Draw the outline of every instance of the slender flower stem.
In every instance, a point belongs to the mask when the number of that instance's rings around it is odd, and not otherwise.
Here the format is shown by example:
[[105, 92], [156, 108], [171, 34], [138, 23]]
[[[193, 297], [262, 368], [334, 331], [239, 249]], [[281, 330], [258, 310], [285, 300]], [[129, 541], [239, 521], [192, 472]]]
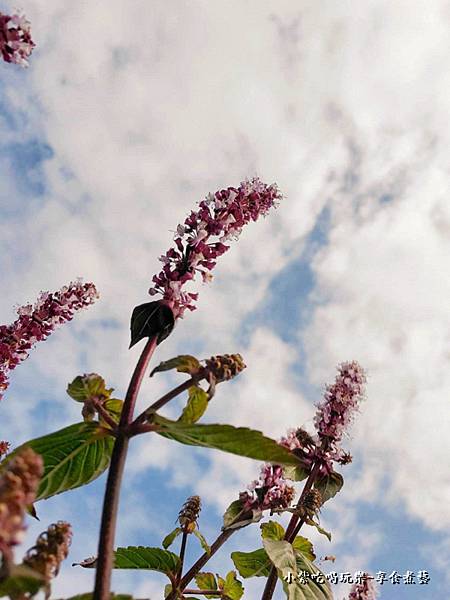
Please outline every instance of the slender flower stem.
[[199, 373], [184, 382], [164, 395], [141, 413], [133, 422], [132, 425], [133, 426], [140, 423], [144, 423], [148, 417], [152, 412], [155, 412], [161, 408], [171, 400], [178, 395], [187, 390], [194, 385], [204, 378], [203, 374]]
[[[284, 539], [292, 543], [305, 520], [294, 513], [291, 518], [285, 533]], [[262, 595], [261, 600], [271, 600], [277, 584], [277, 571], [275, 567], [272, 567]], [[297, 508], [299, 509], [305, 496], [311, 489], [320, 469], [320, 463], [316, 461], [309, 475], [297, 504]]]
[[110, 583], [113, 564], [113, 549], [121, 483], [128, 447], [129, 440], [125, 432], [127, 426], [131, 422], [138, 393], [147, 367], [157, 344], [157, 336], [148, 340], [144, 348], [131, 378], [124, 402], [119, 425], [118, 435], [113, 450], [104, 499], [102, 518], [99, 543], [95, 587], [93, 596], [94, 600], [110, 600]]
[[[178, 586], [178, 590], [183, 590], [210, 559], [231, 536], [237, 530], [233, 529], [225, 529], [217, 538], [210, 547], [210, 553], [205, 552], [194, 564], [181, 579]], [[175, 600], [177, 597], [177, 590], [173, 590], [167, 597], [166, 600]]]
[[180, 564], [177, 577], [177, 584], [180, 579], [181, 579], [183, 568], [185, 554], [187, 541], [188, 534], [186, 530], [184, 530], [182, 536], [181, 546], [179, 560], [180, 558]]

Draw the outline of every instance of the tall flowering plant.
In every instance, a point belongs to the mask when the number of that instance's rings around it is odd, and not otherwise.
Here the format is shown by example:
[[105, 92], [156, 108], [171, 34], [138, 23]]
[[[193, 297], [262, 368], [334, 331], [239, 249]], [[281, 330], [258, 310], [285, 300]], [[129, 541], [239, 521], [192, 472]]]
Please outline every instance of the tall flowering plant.
[[[153, 276], [149, 293], [154, 299], [135, 307], [131, 317], [131, 346], [146, 340], [123, 399], [114, 398], [103, 377], [95, 373], [78, 374], [67, 386], [68, 397], [81, 405], [81, 421], [11, 449], [9, 441], [0, 438], [0, 596], [20, 600], [51, 595], [51, 583], [68, 554], [73, 532], [69, 522], [52, 523], [38, 538], [19, 563], [14, 562], [16, 546], [22, 541], [28, 514], [35, 515], [35, 503], [90, 483], [104, 472], [108, 471], [98, 543], [95, 555], [73, 564], [96, 570], [94, 591], [72, 599], [108, 600], [117, 596], [110, 592], [111, 570], [137, 568], [162, 572], [169, 578], [164, 594], [166, 600], [200, 597], [239, 600], [245, 593], [240, 578], [262, 577], [266, 580], [261, 599], [270, 600], [279, 580], [288, 599], [331, 600], [331, 587], [315, 563], [316, 554], [310, 541], [298, 533], [303, 526], [313, 527], [330, 539], [330, 534], [321, 528], [318, 515], [326, 502], [340, 491], [344, 480], [335, 467], [350, 463], [351, 457], [341, 445], [364, 397], [365, 372], [356, 361], [341, 363], [334, 383], [327, 386], [316, 410], [313, 433], [296, 426], [277, 442], [253, 429], [202, 421], [218, 385], [234, 378], [246, 368], [241, 354], [222, 354], [201, 360], [185, 354], [164, 361], [152, 369], [150, 375], [173, 369], [188, 376], [183, 382], [157, 399], [140, 414], [135, 416], [135, 406], [141, 384], [157, 345], [172, 333], [175, 323], [197, 307], [198, 293], [193, 285], [198, 277], [209, 283], [218, 258], [230, 248], [229, 242], [238, 238], [244, 226], [264, 216], [282, 200], [278, 187], [254, 178], [208, 195], [177, 227], [173, 245], [161, 258], [162, 270]], [[129, 445], [134, 436], [156, 434], [182, 444], [216, 449], [263, 462], [258, 478], [241, 491], [227, 509], [217, 537], [210, 545], [199, 529], [201, 498], [191, 495], [180, 509], [175, 529], [167, 534], [159, 546], [116, 547], [114, 541], [121, 485]], [[46, 340], [58, 326], [71, 321], [77, 312], [90, 306], [100, 297], [94, 284], [77, 280], [55, 292], [42, 292], [35, 303], [17, 308], [17, 318], [12, 324], [0, 326], [0, 400], [7, 392], [12, 372], [39, 342]], [[34, 46], [28, 23], [22, 15], [0, 15], [0, 51], [4, 60], [25, 66]], [[251, 552], [231, 552], [235, 569], [221, 577], [203, 569], [234, 533], [261, 521], [261, 547]], [[376, 598], [376, 590], [368, 577], [350, 589], [349, 600]], [[159, 411], [179, 394], [185, 394], [185, 406], [176, 421], [165, 417]], [[186, 547], [194, 537], [201, 546], [200, 557], [186, 570]], [[285, 512], [291, 517], [286, 530], [276, 519]], [[177, 553], [168, 549], [178, 543]]]

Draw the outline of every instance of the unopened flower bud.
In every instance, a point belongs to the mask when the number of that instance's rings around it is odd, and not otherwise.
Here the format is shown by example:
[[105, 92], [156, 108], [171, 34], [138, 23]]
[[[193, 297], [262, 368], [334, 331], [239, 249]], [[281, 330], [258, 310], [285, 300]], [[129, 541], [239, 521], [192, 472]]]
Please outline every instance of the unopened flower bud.
[[214, 356], [205, 360], [207, 370], [214, 379], [216, 383], [222, 382], [231, 379], [240, 373], [246, 366], [240, 354], [226, 354], [219, 356]]
[[317, 512], [322, 504], [322, 497], [318, 489], [312, 489], [306, 493], [303, 499], [301, 504], [301, 508], [306, 517], [312, 518]]
[[26, 554], [23, 560], [24, 564], [43, 575], [46, 583], [46, 598], [50, 597], [50, 580], [58, 574], [61, 562], [67, 557], [72, 538], [72, 530], [69, 523], [62, 521], [56, 523], [49, 526], [47, 530], [39, 535], [35, 545]]
[[43, 473], [43, 462], [41, 456], [37, 454], [30, 448], [25, 448], [9, 462], [0, 476], [0, 552], [7, 556], [11, 556], [11, 547], [22, 542], [25, 527], [24, 520], [27, 507], [34, 502], [40, 479]]
[[201, 500], [199, 496], [192, 496], [187, 499], [179, 513], [178, 520], [182, 528], [186, 531], [192, 531], [195, 529], [201, 508]]

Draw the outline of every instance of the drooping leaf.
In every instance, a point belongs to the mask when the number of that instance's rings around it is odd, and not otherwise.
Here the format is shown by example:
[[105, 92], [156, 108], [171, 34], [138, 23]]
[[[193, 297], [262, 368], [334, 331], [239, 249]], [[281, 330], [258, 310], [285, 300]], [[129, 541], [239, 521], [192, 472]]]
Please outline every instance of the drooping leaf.
[[45, 580], [44, 576], [25, 565], [21, 564], [19, 565], [14, 565], [11, 567], [10, 576], [0, 582], [0, 597], [8, 596], [13, 597], [21, 597], [26, 593], [33, 595], [37, 593], [41, 587], [45, 584]]
[[114, 438], [107, 434], [106, 430], [102, 429], [97, 422], [81, 422], [44, 436], [30, 441], [17, 448], [2, 461], [0, 467], [4, 466], [18, 453], [25, 447], [29, 447], [42, 456], [44, 463], [44, 473], [37, 492], [36, 501], [88, 484], [102, 474], [109, 464], [114, 443]]
[[138, 569], [158, 571], [163, 573], [168, 576], [177, 574], [180, 562], [179, 557], [170, 551], [159, 548], [138, 546], [130, 546], [125, 548], [121, 547], [117, 548], [114, 553], [114, 569]]
[[250, 510], [244, 511], [244, 507], [241, 500], [236, 500], [229, 505], [223, 517], [223, 529], [238, 529], [246, 526], [251, 523], [255, 523], [261, 520], [263, 514], [261, 510]]
[[243, 511], [243, 504], [241, 500], [235, 500], [228, 506], [223, 516], [223, 527], [226, 528], [230, 526]]
[[[213, 573], [209, 572], [199, 572], [195, 577], [196, 583], [199, 589], [208, 590], [213, 590], [218, 589], [217, 581]], [[220, 593], [218, 594], [213, 594], [204, 596], [207, 598], [213, 598], [220, 597]]]
[[318, 522], [312, 519], [306, 519], [305, 523], [316, 528], [318, 532], [327, 537], [330, 542], [331, 542], [332, 537], [331, 533], [327, 531], [320, 526]]
[[336, 472], [332, 472], [331, 474], [323, 476], [315, 481], [314, 486], [321, 494], [322, 499], [322, 503], [333, 497], [340, 491], [342, 487], [344, 482], [343, 478], [340, 474]]
[[231, 558], [240, 575], [245, 578], [254, 577], [268, 576], [272, 565], [265, 550], [262, 548], [251, 552], [240, 552], [236, 551], [231, 554]]
[[300, 553], [311, 561], [315, 560], [316, 556], [314, 552], [313, 545], [308, 539], [304, 537], [299, 535], [294, 540], [292, 543], [295, 553]]
[[182, 528], [178, 527], [171, 532], [166, 536], [162, 542], [163, 548], [166, 549], [170, 546], [177, 537], [182, 533]]
[[192, 532], [197, 538], [199, 541], [203, 550], [208, 554], [210, 554], [211, 550], [211, 549], [206, 540], [199, 530], [195, 528]]
[[178, 422], [192, 424], [197, 422], [205, 412], [208, 405], [208, 393], [198, 386], [191, 386], [188, 391], [189, 396], [187, 404], [183, 410], [182, 414], [178, 420]]
[[[297, 572], [303, 574], [307, 573], [306, 583], [297, 582], [297, 586], [299, 589], [293, 594], [294, 590], [293, 589], [289, 598], [303, 600], [333, 600], [333, 596], [330, 585], [326, 579], [325, 575], [304, 555], [299, 552], [296, 553], [297, 567]], [[299, 595], [301, 592], [303, 596]]]
[[161, 362], [158, 366], [153, 369], [150, 374], [151, 378], [155, 373], [175, 369], [179, 372], [188, 373], [192, 375], [196, 374], [201, 368], [201, 364], [194, 356], [188, 355], [180, 355], [166, 361]]
[[296, 464], [298, 459], [285, 448], [281, 446], [274, 440], [265, 436], [261, 432], [242, 427], [235, 427], [231, 425], [213, 424], [190, 424], [168, 420], [156, 414], [153, 422], [157, 427], [156, 432], [165, 437], [184, 444], [211, 448], [254, 459], [281, 465], [288, 464]]
[[172, 311], [167, 305], [163, 304], [159, 301], [155, 301], [142, 304], [134, 308], [131, 319], [130, 327], [131, 333], [131, 340], [129, 349], [142, 339], [157, 336], [157, 342], [158, 344], [168, 337], [173, 329], [175, 322], [174, 316]]
[[71, 383], [69, 383], [66, 391], [71, 398], [78, 402], [84, 402], [94, 397], [103, 398], [105, 399], [110, 397], [114, 388], [106, 389], [105, 381], [99, 374], [93, 373], [76, 377]]
[[274, 521], [268, 521], [270, 522], [264, 523], [260, 526], [261, 530], [261, 535], [263, 539], [283, 540], [285, 533], [284, 528], [278, 523]]
[[230, 571], [226, 576], [225, 581], [220, 577], [219, 587], [224, 593], [226, 598], [230, 600], [240, 600], [244, 593], [244, 589], [242, 583], [237, 579], [235, 571]]

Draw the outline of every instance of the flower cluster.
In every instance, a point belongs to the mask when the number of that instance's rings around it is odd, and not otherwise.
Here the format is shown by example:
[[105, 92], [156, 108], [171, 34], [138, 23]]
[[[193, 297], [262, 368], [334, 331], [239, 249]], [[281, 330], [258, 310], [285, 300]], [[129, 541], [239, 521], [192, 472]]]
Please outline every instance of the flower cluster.
[[5, 62], [18, 64], [24, 67], [28, 67], [27, 59], [31, 54], [35, 45], [31, 38], [30, 29], [30, 24], [22, 14], [15, 14], [11, 16], [0, 13], [0, 52]]
[[49, 596], [49, 581], [58, 574], [61, 562], [67, 557], [72, 538], [72, 530], [69, 523], [63, 521], [59, 521], [55, 524], [50, 525], [46, 531], [40, 534], [36, 542], [35, 546], [28, 550], [24, 558], [23, 563], [44, 576], [47, 587], [47, 596]]
[[25, 448], [9, 462], [0, 477], [0, 552], [7, 557], [11, 557], [11, 547], [22, 542], [24, 531], [24, 517], [27, 506], [34, 502], [39, 481], [43, 473], [43, 462], [41, 457], [29, 448]]
[[246, 368], [246, 366], [241, 355], [239, 354], [226, 354], [224, 355], [213, 356], [210, 358], [205, 360], [206, 369], [210, 377], [214, 377], [215, 382], [218, 383], [230, 380], [236, 376]]
[[263, 510], [283, 508], [287, 508], [293, 500], [295, 493], [294, 488], [285, 481], [283, 469], [280, 465], [267, 464], [262, 466], [259, 480], [256, 480], [248, 486], [248, 491], [241, 492], [239, 497], [245, 510]]
[[378, 592], [375, 584], [373, 580], [369, 579], [366, 574], [362, 581], [363, 582], [358, 582], [353, 585], [348, 596], [348, 600], [375, 600], [378, 596]]
[[350, 456], [341, 449], [339, 445], [353, 419], [354, 414], [358, 411], [359, 404], [363, 397], [366, 378], [364, 370], [356, 361], [342, 363], [338, 368], [338, 374], [333, 385], [327, 385], [323, 400], [318, 406], [314, 421], [321, 446], [320, 451], [325, 462], [329, 465], [334, 461], [345, 463], [351, 462]]
[[2, 397], [2, 393], [9, 385], [8, 377], [9, 371], [13, 370], [18, 364], [27, 358], [30, 350], [36, 342], [44, 340], [49, 336], [56, 326], [72, 319], [76, 311], [89, 306], [98, 298], [98, 293], [93, 283], [83, 283], [79, 280], [64, 287], [56, 293], [42, 292], [34, 306], [26, 305], [17, 309], [18, 319], [10, 325], [0, 325], [0, 400]]
[[257, 178], [250, 180], [242, 182], [238, 188], [231, 187], [209, 195], [199, 203], [199, 209], [188, 216], [182, 225], [178, 225], [175, 240], [175, 247], [170, 248], [160, 259], [164, 265], [162, 271], [151, 279], [155, 285], [149, 289], [150, 296], [161, 292], [164, 301], [173, 311], [175, 318], [182, 317], [185, 309], [196, 310], [193, 302], [197, 300], [198, 293], [182, 292], [182, 287], [186, 282], [194, 279], [196, 272], [200, 273], [204, 282], [212, 280], [211, 271], [216, 264], [216, 259], [228, 250], [229, 246], [224, 243], [239, 236], [244, 225], [252, 221], [256, 221], [260, 215], [266, 215], [269, 209], [277, 204], [281, 197], [276, 184], [266, 185]]

